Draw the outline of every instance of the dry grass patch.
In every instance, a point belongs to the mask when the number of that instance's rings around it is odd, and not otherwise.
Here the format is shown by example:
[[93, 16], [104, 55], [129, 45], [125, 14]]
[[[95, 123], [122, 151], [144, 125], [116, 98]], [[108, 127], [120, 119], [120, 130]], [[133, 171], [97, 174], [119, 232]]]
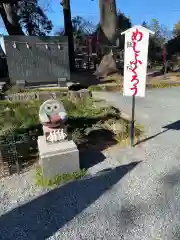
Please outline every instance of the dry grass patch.
[[109, 82], [107, 81], [111, 82], [116, 83], [118, 84], [123, 83], [123, 76], [122, 75], [118, 73], [113, 73], [115, 74], [112, 74], [101, 80], [101, 82]]

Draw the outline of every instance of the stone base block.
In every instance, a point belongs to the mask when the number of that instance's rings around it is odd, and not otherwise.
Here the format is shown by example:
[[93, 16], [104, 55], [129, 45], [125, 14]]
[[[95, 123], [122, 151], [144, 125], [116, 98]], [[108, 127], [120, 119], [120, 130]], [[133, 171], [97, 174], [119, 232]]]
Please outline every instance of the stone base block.
[[51, 144], [48, 144], [46, 141], [45, 136], [40, 136], [39, 135], [38, 140], [39, 158], [40, 156], [39, 162], [42, 168], [43, 174], [45, 179], [50, 179], [59, 174], [76, 172], [80, 169], [79, 164], [79, 152], [76, 145], [73, 141], [60, 142]]
[[23, 89], [24, 89], [26, 84], [25, 80], [17, 80], [16, 83], [17, 86]]
[[57, 82], [58, 87], [67, 87], [67, 79], [65, 78], [58, 78], [58, 84]]

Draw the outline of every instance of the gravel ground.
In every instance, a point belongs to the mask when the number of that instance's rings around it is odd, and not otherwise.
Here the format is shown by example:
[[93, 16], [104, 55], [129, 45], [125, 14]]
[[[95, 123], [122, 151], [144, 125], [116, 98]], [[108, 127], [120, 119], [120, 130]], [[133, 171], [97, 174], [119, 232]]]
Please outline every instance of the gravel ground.
[[[21, 239], [25, 240], [28, 239], [89, 240], [175, 240], [180, 240], [180, 135], [180, 128], [179, 117], [180, 113], [179, 96], [180, 88], [173, 88], [169, 89], [157, 89], [147, 91], [146, 99], [136, 99], [136, 119], [146, 127], [148, 135], [157, 135], [135, 148], [123, 150], [117, 149], [115, 151], [105, 152], [106, 161], [90, 169], [92, 175], [82, 180], [69, 183], [60, 188], [47, 192], [39, 188], [35, 187], [32, 181], [32, 171], [24, 174], [19, 177], [17, 176], [0, 180], [0, 239]], [[115, 93], [108, 93], [98, 92], [93, 95], [99, 98], [107, 100], [121, 109], [125, 109], [127, 114], [131, 112], [131, 99], [123, 97]]]

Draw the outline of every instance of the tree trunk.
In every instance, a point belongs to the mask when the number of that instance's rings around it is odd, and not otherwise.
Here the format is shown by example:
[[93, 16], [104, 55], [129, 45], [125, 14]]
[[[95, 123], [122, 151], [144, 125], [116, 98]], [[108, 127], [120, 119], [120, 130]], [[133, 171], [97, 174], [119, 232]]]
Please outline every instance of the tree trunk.
[[101, 29], [104, 35], [110, 43], [111, 44], [115, 44], [116, 40], [117, 19], [116, 2], [115, 0], [114, 0], [99, 0], [100, 16], [100, 21]]
[[75, 70], [75, 66], [74, 53], [74, 45], [73, 30], [71, 17], [70, 0], [62, 0], [61, 5], [63, 6], [64, 20], [64, 28], [65, 34], [68, 38], [69, 55], [70, 70], [73, 71]]
[[5, 26], [7, 31], [9, 35], [24, 35], [24, 32], [23, 32], [18, 20], [18, 17], [13, 8], [13, 4], [9, 3], [2, 3], [0, 7], [0, 13]]
[[105, 45], [108, 45], [108, 52], [101, 49], [104, 56], [101, 61], [94, 74], [99, 78], [105, 78], [112, 73], [118, 72], [118, 71], [112, 50], [112, 45], [115, 45], [116, 43], [117, 17], [116, 4], [116, 0], [99, 0], [100, 16], [100, 30], [98, 38], [101, 46], [101, 44]]

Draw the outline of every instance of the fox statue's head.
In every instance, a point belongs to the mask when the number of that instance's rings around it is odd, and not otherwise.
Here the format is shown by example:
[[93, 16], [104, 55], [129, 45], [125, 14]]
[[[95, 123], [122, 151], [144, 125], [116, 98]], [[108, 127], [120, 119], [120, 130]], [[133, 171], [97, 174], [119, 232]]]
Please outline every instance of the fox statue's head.
[[39, 118], [41, 123], [46, 126], [53, 127], [57, 127], [63, 124], [67, 119], [67, 114], [62, 104], [56, 100], [47, 100], [40, 106], [39, 113]]

